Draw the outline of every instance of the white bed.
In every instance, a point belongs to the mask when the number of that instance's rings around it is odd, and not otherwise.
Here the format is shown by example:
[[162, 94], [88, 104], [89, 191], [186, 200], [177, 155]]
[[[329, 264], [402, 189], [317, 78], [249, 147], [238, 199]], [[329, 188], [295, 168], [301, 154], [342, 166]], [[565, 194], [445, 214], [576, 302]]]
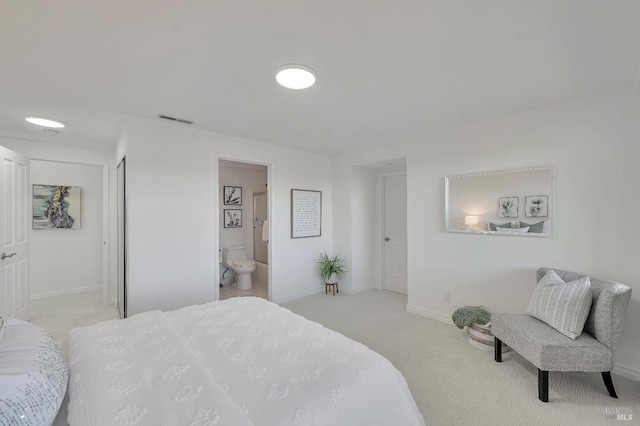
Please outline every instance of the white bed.
[[190, 307], [164, 313], [154, 311], [71, 331], [69, 340], [70, 396], [68, 421], [72, 425], [318, 425], [424, 425], [424, 421], [403, 377], [388, 360], [363, 345], [263, 299], [251, 297], [242, 297]]

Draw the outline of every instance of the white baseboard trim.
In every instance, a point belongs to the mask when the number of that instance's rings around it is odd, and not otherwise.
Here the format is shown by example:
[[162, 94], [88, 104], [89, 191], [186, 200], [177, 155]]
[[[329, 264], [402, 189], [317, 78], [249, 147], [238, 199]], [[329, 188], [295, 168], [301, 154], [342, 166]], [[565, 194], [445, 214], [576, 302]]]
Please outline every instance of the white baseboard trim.
[[360, 293], [362, 292], [376, 289], [377, 288], [373, 285], [369, 286], [356, 288], [344, 287], [339, 287], [340, 291], [346, 294], [355, 294]]
[[56, 291], [34, 294], [31, 295], [31, 300], [39, 299], [57, 296], [73, 294], [87, 292], [91, 291], [102, 290], [103, 288], [100, 284], [100, 286], [87, 287], [72, 289]]
[[454, 325], [452, 321], [451, 317], [437, 312], [411, 305], [407, 304], [406, 309], [407, 312], [416, 314], [445, 323], [450, 325]]
[[272, 303], [280, 304], [299, 299], [316, 294], [320, 293], [324, 290], [324, 286], [312, 289], [301, 292], [277, 298], [278, 299], [272, 299]]
[[615, 364], [612, 373], [632, 380], [640, 382], [640, 371], [633, 369], [629, 367], [618, 364]]

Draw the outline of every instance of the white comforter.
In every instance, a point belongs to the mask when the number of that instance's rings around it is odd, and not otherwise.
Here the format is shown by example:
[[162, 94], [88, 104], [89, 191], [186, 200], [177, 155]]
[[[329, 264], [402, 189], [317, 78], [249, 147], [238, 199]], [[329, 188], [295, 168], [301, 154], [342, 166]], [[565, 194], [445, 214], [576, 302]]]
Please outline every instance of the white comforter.
[[363, 345], [260, 298], [242, 297], [185, 308], [167, 313], [153, 312], [72, 330], [69, 343], [70, 383], [69, 421], [71, 425], [251, 425], [423, 425], [424, 421], [402, 376], [386, 359]]

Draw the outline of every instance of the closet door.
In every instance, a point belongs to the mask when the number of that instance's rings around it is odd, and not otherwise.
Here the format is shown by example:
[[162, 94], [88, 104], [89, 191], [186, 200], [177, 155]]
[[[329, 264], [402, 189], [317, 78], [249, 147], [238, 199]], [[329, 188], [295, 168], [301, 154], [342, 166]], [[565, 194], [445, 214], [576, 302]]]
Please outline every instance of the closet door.
[[117, 193], [118, 199], [117, 206], [118, 212], [117, 216], [118, 238], [118, 307], [121, 318], [127, 318], [127, 270], [126, 217], [126, 160], [124, 157], [117, 167]]

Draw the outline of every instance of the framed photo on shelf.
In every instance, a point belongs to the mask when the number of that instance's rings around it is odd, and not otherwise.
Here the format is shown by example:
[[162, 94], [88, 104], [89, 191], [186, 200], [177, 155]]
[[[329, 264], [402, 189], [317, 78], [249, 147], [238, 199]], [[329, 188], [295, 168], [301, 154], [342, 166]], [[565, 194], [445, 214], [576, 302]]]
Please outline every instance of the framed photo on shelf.
[[223, 197], [224, 195], [223, 204], [226, 205], [242, 205], [242, 187], [234, 186], [223, 186]]
[[503, 197], [499, 199], [499, 203], [498, 218], [518, 218], [518, 197]]
[[525, 196], [525, 217], [548, 217], [548, 196], [544, 195], [540, 195], [538, 196]]
[[242, 227], [242, 209], [224, 209], [223, 214], [224, 212], [224, 228], [238, 228]]

